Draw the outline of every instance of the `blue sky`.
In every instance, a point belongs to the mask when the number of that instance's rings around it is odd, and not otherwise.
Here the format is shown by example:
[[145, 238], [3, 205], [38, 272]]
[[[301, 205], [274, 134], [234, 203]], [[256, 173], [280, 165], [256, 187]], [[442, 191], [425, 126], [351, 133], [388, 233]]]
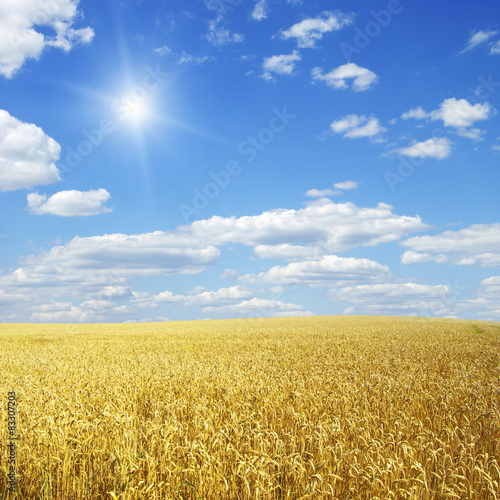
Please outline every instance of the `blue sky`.
[[500, 155], [500, 5], [490, 1], [465, 1], [452, 10], [449, 2], [398, 0], [381, 1], [217, 0], [102, 2], [82, 0], [30, 0], [0, 5], [0, 320], [4, 322], [121, 322], [339, 314], [379, 314], [500, 320], [500, 178], [498, 174]]

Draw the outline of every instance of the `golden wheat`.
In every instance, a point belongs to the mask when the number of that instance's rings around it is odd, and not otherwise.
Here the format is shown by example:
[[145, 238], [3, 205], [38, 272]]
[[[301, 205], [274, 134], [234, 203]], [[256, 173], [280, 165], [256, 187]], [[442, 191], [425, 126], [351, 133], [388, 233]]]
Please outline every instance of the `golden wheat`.
[[498, 499], [500, 478], [500, 324], [491, 322], [364, 317], [316, 317], [184, 322], [134, 325], [0, 325], [2, 379], [0, 440], [7, 442], [7, 392], [14, 390], [18, 399], [17, 492], [7, 492], [6, 450], [2, 452], [0, 498], [75, 500], [102, 499], [221, 499]]

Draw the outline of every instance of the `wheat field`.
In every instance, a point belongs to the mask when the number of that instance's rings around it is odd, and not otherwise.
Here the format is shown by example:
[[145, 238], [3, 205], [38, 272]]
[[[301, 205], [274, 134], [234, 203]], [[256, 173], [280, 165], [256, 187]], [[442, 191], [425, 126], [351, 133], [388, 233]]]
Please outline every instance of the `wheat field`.
[[121, 499], [230, 499], [498, 499], [500, 488], [500, 323], [414, 318], [327, 316], [321, 317], [92, 325], [0, 325], [1, 361], [0, 442], [7, 442], [7, 393], [14, 390], [17, 400], [17, 487], [13, 493], [7, 489], [7, 449], [2, 445], [0, 499]]

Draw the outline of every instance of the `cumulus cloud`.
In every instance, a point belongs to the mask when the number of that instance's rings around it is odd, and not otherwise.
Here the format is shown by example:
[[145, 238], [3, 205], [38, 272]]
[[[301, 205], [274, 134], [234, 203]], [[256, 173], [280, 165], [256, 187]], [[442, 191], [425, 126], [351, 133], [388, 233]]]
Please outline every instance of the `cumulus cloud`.
[[153, 296], [146, 294], [137, 294], [137, 298], [134, 302], [136, 306], [149, 308], [158, 306], [167, 307], [176, 305], [201, 307], [203, 313], [212, 315], [230, 317], [246, 317], [250, 316], [259, 317], [271, 316], [308, 315], [312, 314], [299, 305], [282, 302], [278, 300], [261, 299], [253, 296], [253, 292], [238, 286], [223, 288], [216, 291], [198, 291], [189, 295], [177, 295], [167, 291]]
[[267, 18], [267, 9], [268, 7], [267, 0], [258, 0], [251, 14], [252, 19], [257, 20], [255, 21], [260, 21]]
[[25, 123], [13, 117], [6, 110], [0, 110], [0, 190], [4, 191], [28, 188], [38, 185], [45, 185], [57, 182], [61, 180], [58, 169], [54, 163], [60, 158], [61, 148], [59, 144], [44, 133], [42, 129], [33, 124]]
[[350, 282], [374, 282], [387, 280], [390, 276], [389, 270], [386, 266], [367, 259], [347, 258], [342, 258], [335, 255], [327, 255], [317, 260], [293, 262], [285, 266], [274, 266], [268, 271], [257, 274], [248, 274], [238, 278], [243, 282], [251, 283], [260, 285], [265, 284], [301, 284], [315, 286], [334, 285], [344, 285]]
[[444, 254], [436, 254], [434, 255], [426, 253], [421, 253], [410, 250], [403, 253], [401, 259], [401, 263], [406, 265], [411, 264], [424, 263], [429, 262], [444, 263], [448, 262], [448, 257]]
[[500, 303], [498, 299], [500, 296], [500, 276], [492, 276], [481, 281], [478, 288], [475, 293], [477, 298], [458, 301], [456, 305], [458, 310], [462, 311], [467, 310], [472, 310], [476, 311], [477, 316], [485, 320], [500, 321]]
[[321, 190], [315, 189], [310, 189], [305, 193], [307, 197], [318, 198], [332, 196], [339, 193], [329, 189], [325, 189]]
[[316, 258], [321, 258], [324, 251], [323, 249], [313, 246], [293, 245], [283, 243], [285, 244], [271, 245], [259, 245], [255, 246], [254, 251], [257, 256], [262, 259], [284, 259], [292, 261]]
[[120, 305], [115, 302], [108, 300], [98, 300], [93, 299], [86, 300], [76, 306], [68, 302], [64, 303], [52, 301], [44, 304], [34, 306], [30, 321], [44, 323], [75, 323], [98, 322], [108, 322], [112, 321], [119, 322], [123, 321], [124, 317], [136, 312], [136, 309], [127, 305]]
[[420, 107], [412, 109], [402, 115], [401, 118], [406, 119], [421, 119], [442, 120], [445, 127], [451, 127], [459, 135], [473, 139], [480, 139], [482, 132], [480, 129], [472, 128], [475, 122], [488, 119], [495, 114], [495, 110], [488, 102], [472, 104], [465, 99], [448, 98], [444, 100], [437, 109], [430, 112], [426, 112]]
[[332, 289], [328, 294], [330, 299], [338, 301], [346, 301], [352, 304], [345, 312], [352, 314], [400, 315], [438, 316], [449, 315], [449, 305], [446, 300], [452, 293], [448, 286], [444, 285], [429, 286], [410, 282], [397, 284], [392, 283], [370, 284], [365, 284]]
[[441, 119], [446, 127], [455, 127], [459, 133], [467, 133], [467, 129], [473, 125], [476, 121], [487, 120], [495, 112], [489, 103], [478, 103], [473, 105], [464, 99], [460, 99], [450, 98], [443, 101], [438, 109], [433, 114], [432, 120]]
[[440, 263], [447, 262], [456, 265], [477, 265], [485, 267], [494, 267], [500, 265], [500, 223], [478, 224], [456, 231], [446, 231], [438, 235], [413, 237], [400, 243], [411, 250], [403, 253], [402, 262], [406, 264], [419, 263], [433, 261]]
[[381, 126], [377, 118], [373, 117], [374, 116], [368, 117], [361, 115], [351, 114], [344, 117], [337, 121], [332, 122], [330, 125], [332, 132], [336, 134], [343, 134], [343, 138], [362, 138], [364, 137], [373, 138], [387, 131], [387, 129]]
[[216, 245], [231, 243], [241, 243], [248, 246], [265, 245], [278, 245], [282, 244], [315, 246], [321, 249], [323, 253], [331, 252], [338, 253], [361, 246], [373, 246], [392, 241], [398, 241], [404, 234], [429, 228], [424, 224], [419, 216], [400, 216], [392, 213], [392, 206], [380, 202], [375, 208], [359, 207], [352, 203], [336, 203], [326, 198], [306, 203], [305, 207], [298, 210], [292, 209], [279, 209], [267, 211], [255, 216], [229, 217], [224, 218], [216, 216], [206, 220], [196, 221], [187, 226], [180, 226], [179, 231], [195, 238], [196, 241], [208, 241]]
[[446, 138], [432, 138], [426, 141], [415, 143], [407, 147], [398, 149], [397, 152], [402, 155], [412, 157], [429, 158], [446, 159], [451, 153], [451, 146], [452, 144], [450, 140]]
[[[267, 257], [272, 253], [288, 256], [284, 249], [288, 248], [290, 257], [302, 256], [319, 258], [325, 254], [341, 252], [362, 246], [373, 246], [398, 240], [410, 233], [427, 229], [420, 217], [393, 215], [391, 206], [381, 203], [372, 208], [359, 207], [351, 203], [337, 203], [325, 198], [307, 203], [305, 207], [298, 210], [277, 209], [264, 212], [259, 215], [238, 217], [218, 217], [197, 221], [172, 231], [160, 231], [135, 235], [115, 234], [87, 237], [76, 237], [64, 244], [55, 246], [49, 251], [27, 257], [19, 268], [10, 274], [0, 276], [0, 288], [8, 291], [6, 287], [13, 289], [12, 294], [26, 287], [51, 287], [63, 293], [95, 293], [103, 287], [127, 287], [126, 279], [138, 276], [162, 276], [174, 274], [197, 273], [216, 263], [220, 254], [220, 247], [230, 244], [241, 244], [257, 248], [257, 253]], [[226, 271], [223, 277], [235, 277], [235, 271]]]
[[414, 119], [421, 119], [430, 118], [432, 117], [432, 113], [426, 113], [420, 105], [419, 107], [411, 109], [407, 112], [403, 113], [400, 117], [405, 120], [413, 118]]
[[491, 46], [490, 53], [492, 55], [496, 55], [500, 54], [500, 40]]
[[128, 284], [126, 279], [138, 276], [163, 276], [177, 274], [192, 274], [200, 272], [217, 261], [220, 250], [211, 245], [177, 234], [158, 231], [157, 232], [134, 235], [115, 234], [89, 237], [75, 237], [64, 245], [57, 245], [50, 250], [37, 255], [32, 255], [24, 259], [21, 266], [13, 272], [0, 276], [0, 288], [17, 294], [21, 290], [34, 290], [38, 295], [43, 294], [43, 289], [50, 289], [52, 297], [57, 294], [77, 297], [92, 294], [102, 296], [105, 286], [110, 294], [112, 290], [123, 290]]
[[321, 40], [326, 33], [342, 29], [352, 23], [352, 18], [340, 12], [332, 12], [326, 11], [316, 18], [306, 18], [288, 29], [280, 32], [283, 39], [295, 39], [299, 48], [315, 48], [317, 42]]
[[[3, 302], [14, 299], [20, 316], [16, 320], [26, 320], [29, 308], [22, 308], [16, 296], [24, 295], [29, 298], [30, 308], [43, 302], [49, 292], [52, 299], [65, 298], [60, 302], [67, 304], [69, 299], [81, 301], [63, 309], [29, 311], [37, 313], [36, 320], [91, 321], [108, 317], [118, 321], [132, 312], [171, 305], [201, 307], [220, 307], [254, 299], [252, 292], [240, 286], [211, 291], [198, 288], [187, 295], [175, 295], [167, 291], [156, 296], [132, 290], [128, 280], [137, 277], [155, 277], [198, 273], [217, 263], [223, 246], [239, 244], [252, 247], [259, 258], [278, 258], [300, 266], [273, 270], [256, 280], [273, 284], [274, 273], [279, 277], [277, 285], [293, 282], [311, 284], [332, 283], [367, 279], [371, 282], [387, 275], [387, 268], [377, 263], [360, 259], [344, 260], [331, 254], [363, 246], [373, 246], [397, 240], [413, 232], [428, 228], [419, 217], [403, 216], [392, 213], [392, 206], [381, 203], [371, 208], [359, 207], [351, 203], [336, 203], [326, 198], [309, 202], [299, 210], [275, 209], [254, 216], [232, 217], [214, 217], [178, 227], [173, 230], [133, 235], [119, 234], [74, 238], [47, 251], [25, 257], [15, 271], [0, 274], [0, 286]], [[237, 278], [237, 272], [226, 269], [221, 277]], [[7, 306], [9, 315], [18, 312]], [[113, 307], [107, 303], [122, 301]], [[96, 312], [94, 305], [100, 307], [101, 312]]]
[[322, 68], [318, 67], [313, 68], [312, 73], [313, 82], [319, 81], [323, 81], [329, 86], [335, 89], [346, 89], [350, 87], [345, 80], [352, 80], [352, 89], [355, 91], [367, 91], [371, 86], [377, 82], [378, 78], [376, 74], [368, 69], [359, 66], [354, 63], [347, 63], [336, 68], [325, 74]]
[[[500, 298], [500, 276], [492, 276], [481, 281], [480, 286], [478, 293], [480, 296], [485, 297], [496, 299]], [[500, 304], [498, 304], [498, 305], [500, 309]]]
[[219, 276], [220, 279], [233, 278], [237, 277], [238, 275], [238, 271], [235, 271], [237, 270], [226, 268]]
[[66, 310], [59, 310], [47, 312], [34, 312], [31, 314], [30, 321], [38, 323], [79, 323], [92, 322], [95, 318], [95, 316], [87, 311], [83, 311], [80, 307], [70, 305], [70, 307]]
[[240, 303], [222, 306], [209, 306], [204, 308], [202, 312], [233, 317], [272, 317], [295, 316], [309, 316], [314, 314], [306, 310], [301, 306], [296, 304], [283, 302], [278, 300], [264, 299], [254, 297], [254, 298], [240, 302]]
[[239, 285], [227, 288], [221, 288], [216, 291], [204, 291], [188, 297], [187, 300], [190, 305], [211, 305], [216, 304], [218, 305], [230, 303], [243, 299], [251, 298], [253, 294], [250, 290], [242, 289]]
[[[79, 0], [59, 0], [55, 2], [41, 2], [36, 0], [0, 2], [0, 73], [9, 79], [22, 67], [27, 59], [38, 59], [46, 47], [56, 47], [68, 53], [76, 44], [87, 44], [91, 42], [94, 36], [94, 31], [89, 27], [78, 29], [73, 28], [75, 22], [81, 15], [78, 9]], [[44, 33], [47, 29], [53, 32], [51, 36]]]
[[103, 206], [110, 198], [110, 194], [104, 189], [98, 189], [85, 192], [75, 190], [63, 191], [57, 193], [48, 198], [45, 194], [31, 193], [27, 195], [28, 208], [32, 214], [41, 215], [48, 214], [66, 217], [79, 216], [88, 216], [111, 212], [110, 208]]
[[292, 54], [284, 55], [275, 55], [270, 57], [264, 58], [263, 67], [263, 72], [262, 77], [266, 80], [272, 80], [273, 78], [272, 73], [283, 75], [284, 74], [288, 75], [292, 74], [295, 68], [295, 63], [301, 60], [301, 56], [296, 50]]
[[7, 306], [24, 302], [28, 302], [30, 300], [30, 296], [25, 294], [19, 293], [9, 293], [5, 291], [0, 288], [0, 306]]
[[358, 187], [358, 183], [355, 181], [348, 180], [348, 181], [339, 182], [334, 184], [334, 187], [343, 191], [348, 190], [356, 189]]
[[241, 301], [243, 299], [249, 299], [253, 297], [253, 292], [238, 285], [233, 287], [221, 288], [216, 291], [211, 291], [199, 290], [193, 291], [188, 295], [176, 295], [169, 291], [160, 292], [157, 296], [137, 297], [137, 302], [146, 300], [150, 303], [167, 305], [180, 304], [184, 306], [212, 306], [217, 307]]
[[334, 188], [337, 190], [327, 189], [320, 190], [316, 189], [311, 189], [306, 192], [306, 196], [313, 198], [320, 198], [342, 194], [343, 191], [350, 190], [354, 189], [358, 187], [358, 183], [354, 181], [346, 181], [342, 182], [334, 183]]

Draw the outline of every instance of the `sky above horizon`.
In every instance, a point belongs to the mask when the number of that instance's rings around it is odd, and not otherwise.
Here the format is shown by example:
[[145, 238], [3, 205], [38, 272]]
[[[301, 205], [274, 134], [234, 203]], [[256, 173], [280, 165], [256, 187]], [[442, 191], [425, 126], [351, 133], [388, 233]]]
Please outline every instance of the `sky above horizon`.
[[500, 3], [492, 1], [465, 1], [452, 9], [449, 2], [414, 1], [186, 0], [182, 2], [66, 0], [10, 0], [0, 3], [0, 322], [123, 322], [343, 314], [442, 317], [500, 321], [500, 114]]

